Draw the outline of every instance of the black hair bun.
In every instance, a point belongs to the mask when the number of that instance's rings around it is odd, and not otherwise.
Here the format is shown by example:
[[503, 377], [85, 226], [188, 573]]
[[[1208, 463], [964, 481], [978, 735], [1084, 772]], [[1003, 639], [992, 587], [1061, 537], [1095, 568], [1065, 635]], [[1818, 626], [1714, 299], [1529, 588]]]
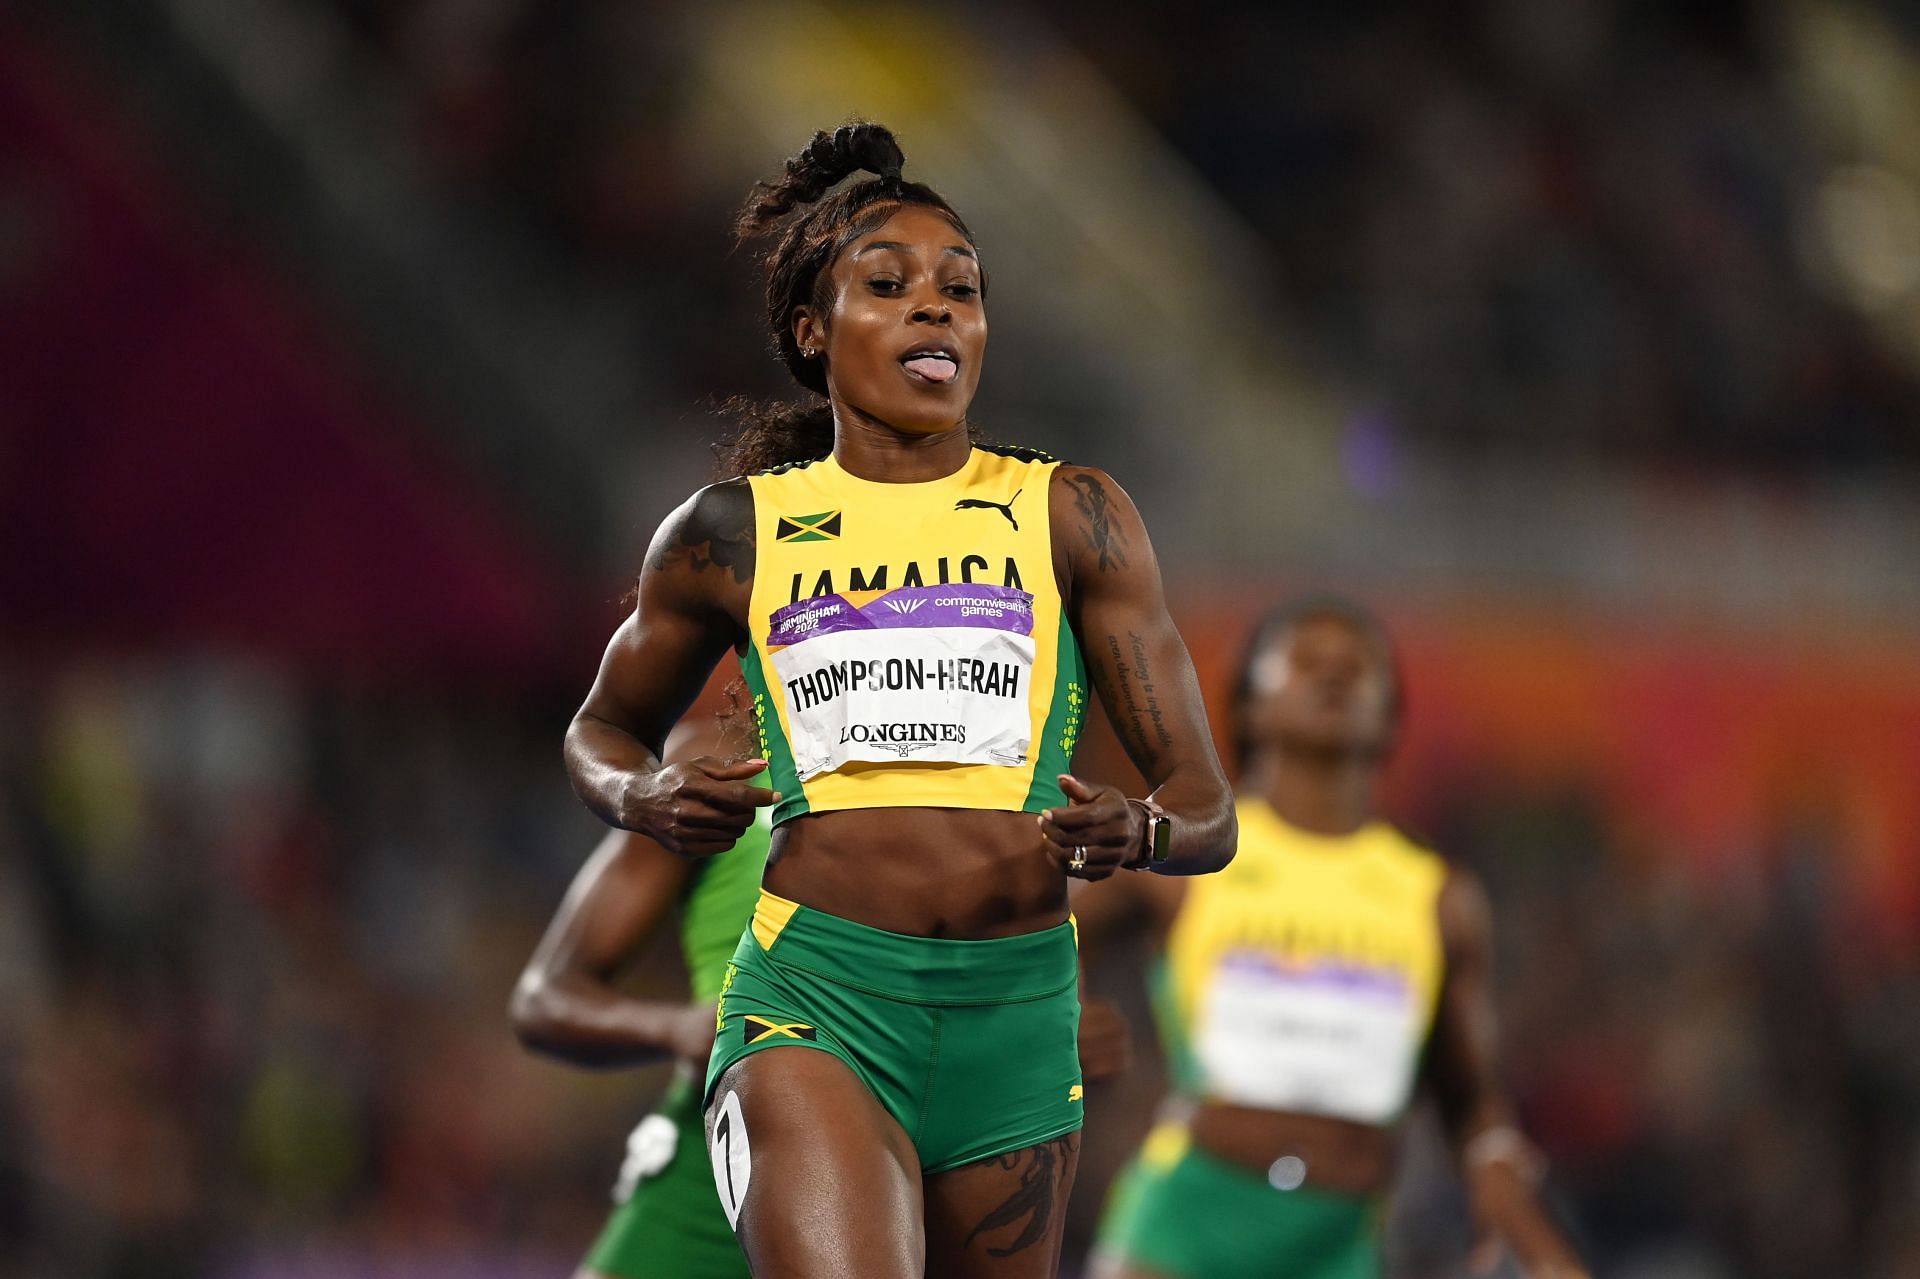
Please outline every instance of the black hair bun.
[[885, 181], [899, 181], [905, 157], [891, 130], [881, 124], [858, 122], [840, 126], [834, 132], [818, 131], [804, 149], [785, 162], [784, 174], [774, 181], [757, 183], [740, 220], [739, 230], [744, 233], [766, 226], [797, 206], [814, 203], [843, 180], [857, 172], [872, 172]]
[[835, 132], [836, 143], [842, 146], [855, 171], [868, 171], [888, 180], [899, 180], [904, 164], [904, 155], [892, 131], [883, 125], [867, 123], [843, 126]]
[[867, 171], [888, 179], [898, 178], [904, 163], [904, 156], [892, 132], [884, 126], [870, 123], [856, 123], [842, 126], [830, 134], [824, 131], [818, 132], [805, 150], [788, 163], [787, 172], [796, 183], [819, 184], [818, 188], [803, 198], [810, 201], [855, 172]]

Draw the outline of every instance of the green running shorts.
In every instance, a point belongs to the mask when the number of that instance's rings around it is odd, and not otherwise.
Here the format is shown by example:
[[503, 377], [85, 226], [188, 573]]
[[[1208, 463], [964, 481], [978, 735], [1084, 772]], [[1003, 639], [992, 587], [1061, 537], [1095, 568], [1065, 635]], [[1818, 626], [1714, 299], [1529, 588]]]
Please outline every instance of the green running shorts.
[[1041, 1143], [1079, 1129], [1083, 1121], [1082, 1085], [1077, 1050], [1079, 1010], [1076, 929], [1072, 921], [1035, 933], [989, 940], [926, 939], [879, 930], [804, 907], [764, 891], [725, 975], [705, 1090], [709, 1103], [722, 1073], [746, 1055], [782, 1047], [829, 1052], [847, 1064], [912, 1139], [928, 1175]]
[[1095, 1249], [1174, 1279], [1260, 1279], [1283, 1274], [1293, 1279], [1379, 1279], [1381, 1273], [1376, 1206], [1372, 1200], [1310, 1189], [1277, 1190], [1261, 1175], [1194, 1148], [1184, 1127], [1170, 1123], [1154, 1129], [1138, 1157], [1115, 1179]]

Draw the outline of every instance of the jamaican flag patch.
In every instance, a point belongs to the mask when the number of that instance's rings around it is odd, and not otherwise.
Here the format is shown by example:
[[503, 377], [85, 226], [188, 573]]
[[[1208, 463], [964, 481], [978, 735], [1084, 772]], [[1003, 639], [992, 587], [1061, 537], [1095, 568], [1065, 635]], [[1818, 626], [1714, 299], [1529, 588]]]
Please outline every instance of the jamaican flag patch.
[[817, 1040], [817, 1032], [813, 1026], [796, 1023], [781, 1023], [755, 1015], [743, 1015], [743, 1025], [744, 1043], [751, 1045], [776, 1036], [811, 1041]]
[[842, 513], [840, 509], [811, 515], [779, 516], [776, 529], [776, 540], [783, 542], [802, 542], [836, 540], [841, 537]]

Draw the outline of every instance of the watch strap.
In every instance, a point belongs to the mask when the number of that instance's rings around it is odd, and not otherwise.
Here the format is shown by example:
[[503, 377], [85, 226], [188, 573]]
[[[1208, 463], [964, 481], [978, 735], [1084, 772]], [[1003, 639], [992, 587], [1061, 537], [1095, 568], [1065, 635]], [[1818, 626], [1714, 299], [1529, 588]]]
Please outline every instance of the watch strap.
[[1129, 798], [1127, 802], [1141, 809], [1145, 818], [1140, 848], [1121, 865], [1127, 869], [1141, 869], [1155, 866], [1167, 860], [1170, 850], [1171, 820], [1165, 809], [1151, 799]]

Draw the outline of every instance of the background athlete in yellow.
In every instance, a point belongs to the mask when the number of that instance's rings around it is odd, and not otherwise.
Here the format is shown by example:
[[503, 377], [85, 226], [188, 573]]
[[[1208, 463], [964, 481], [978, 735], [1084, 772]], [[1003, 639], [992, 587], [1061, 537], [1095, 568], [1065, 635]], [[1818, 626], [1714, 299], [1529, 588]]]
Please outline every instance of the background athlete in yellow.
[[[689, 857], [729, 848], [761, 804], [777, 805], [762, 906], [728, 973], [708, 1090], [716, 1183], [757, 1276], [1045, 1276], [1055, 1272], [1080, 1123], [1075, 957], [1066, 904], [1068, 875], [1097, 879], [1158, 854], [1162, 871], [1209, 872], [1231, 859], [1236, 822], [1187, 651], [1166, 612], [1157, 565], [1136, 509], [1106, 474], [1031, 454], [977, 448], [967, 418], [986, 347], [985, 274], [971, 233], [937, 192], [901, 177], [902, 154], [886, 129], [864, 124], [821, 135], [751, 198], [743, 229], [769, 232], [767, 333], [787, 370], [821, 399], [753, 422], [742, 455], [752, 476], [704, 488], [661, 525], [640, 580], [638, 608], [616, 633], [565, 744], [574, 788], [600, 817]], [[660, 743], [728, 647], [740, 650], [755, 696], [766, 760], [661, 765]], [[1152, 787], [1156, 809], [1065, 774], [1089, 681]], [[779, 793], [748, 781], [768, 767]]]
[[1489, 1267], [1504, 1248], [1536, 1279], [1571, 1279], [1585, 1272], [1535, 1196], [1540, 1160], [1519, 1130], [1496, 1076], [1489, 908], [1475, 877], [1416, 844], [1378, 816], [1375, 786], [1400, 720], [1401, 692], [1389, 637], [1367, 612], [1336, 597], [1314, 597], [1277, 609], [1255, 630], [1235, 694], [1240, 849], [1230, 868], [1192, 884], [1130, 876], [1084, 890], [1075, 901], [1089, 946], [1130, 927], [1146, 927], [1161, 944], [1157, 997], [1175, 1092], [1139, 1157], [1115, 1182], [1097, 1251], [1097, 1279], [1372, 1279], [1379, 1275], [1378, 1220], [1410, 1102], [1422, 1090], [1436, 1102], [1469, 1193], [1477, 1232], [1476, 1263]]

